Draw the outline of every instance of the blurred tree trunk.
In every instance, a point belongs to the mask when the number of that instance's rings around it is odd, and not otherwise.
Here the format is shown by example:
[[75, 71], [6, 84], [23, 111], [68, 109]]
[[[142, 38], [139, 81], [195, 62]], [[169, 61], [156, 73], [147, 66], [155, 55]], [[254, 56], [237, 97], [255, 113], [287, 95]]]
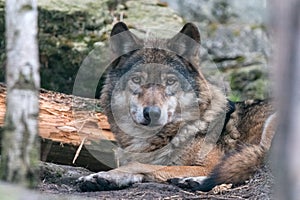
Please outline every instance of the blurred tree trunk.
[[37, 0], [6, 0], [5, 9], [6, 19], [6, 35], [7, 69], [6, 74], [7, 90], [5, 124], [2, 141], [1, 178], [9, 182], [13, 182], [32, 187], [36, 185], [38, 178], [39, 143], [37, 138], [38, 132], [38, 119], [39, 108], [38, 93], [40, 85], [38, 56], [37, 35]]
[[273, 62], [275, 69], [275, 89], [278, 102], [277, 108], [279, 113], [280, 121], [278, 132], [275, 138], [273, 156], [273, 165], [275, 168], [275, 174], [277, 179], [276, 198], [294, 200], [299, 199], [300, 195], [300, 11], [300, 0], [289, 0], [285, 1], [277, 0], [272, 5], [272, 23], [274, 34], [275, 49], [274, 62]]

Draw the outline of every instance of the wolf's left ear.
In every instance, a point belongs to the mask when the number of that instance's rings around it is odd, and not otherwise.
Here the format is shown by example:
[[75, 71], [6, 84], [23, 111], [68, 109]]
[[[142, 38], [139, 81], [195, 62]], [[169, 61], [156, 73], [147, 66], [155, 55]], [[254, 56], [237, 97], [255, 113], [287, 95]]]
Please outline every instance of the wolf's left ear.
[[110, 43], [111, 49], [114, 55], [118, 57], [130, 52], [131, 51], [141, 48], [143, 43], [141, 39], [140, 39], [135, 35], [131, 32], [129, 30], [126, 24], [122, 22], [117, 22], [119, 23], [115, 24], [111, 32], [111, 36]]
[[185, 58], [188, 59], [195, 59], [194, 57], [198, 55], [200, 46], [200, 33], [197, 27], [197, 26], [192, 23], [188, 23], [184, 25], [184, 26], [181, 30], [181, 31], [168, 41], [168, 47], [173, 51]]
[[195, 24], [191, 23], [186, 23], [182, 29], [181, 29], [180, 33], [184, 34], [192, 39], [196, 42], [200, 44], [200, 34], [199, 30]]

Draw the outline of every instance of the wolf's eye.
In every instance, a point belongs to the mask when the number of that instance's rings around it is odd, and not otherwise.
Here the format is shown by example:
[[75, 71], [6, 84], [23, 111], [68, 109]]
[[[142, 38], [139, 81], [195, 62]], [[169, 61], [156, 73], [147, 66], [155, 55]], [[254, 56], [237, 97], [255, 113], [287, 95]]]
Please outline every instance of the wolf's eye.
[[137, 76], [133, 77], [131, 78], [133, 79], [131, 79], [133, 83], [138, 84], [142, 83], [141, 82], [141, 78]]
[[171, 85], [175, 84], [177, 80], [175, 79], [177, 78], [168, 78], [166, 81], [166, 85], [170, 86]]

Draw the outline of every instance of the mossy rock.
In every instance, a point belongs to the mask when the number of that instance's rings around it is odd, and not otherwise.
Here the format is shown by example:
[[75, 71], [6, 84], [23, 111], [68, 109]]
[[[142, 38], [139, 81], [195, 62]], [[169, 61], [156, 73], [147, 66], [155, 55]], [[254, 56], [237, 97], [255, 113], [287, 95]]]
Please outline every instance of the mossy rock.
[[228, 71], [226, 74], [227, 78], [230, 82], [230, 85], [231, 91], [229, 94], [229, 98], [232, 100], [237, 101], [249, 99], [262, 99], [269, 98], [270, 96], [270, 86], [268, 74], [265, 67], [264, 69], [263, 67], [259, 65], [257, 66], [253, 66], [245, 68], [241, 68]]
[[[137, 32], [143, 32], [144, 27], [152, 27], [170, 29], [178, 31], [181, 28], [183, 20], [170, 8], [162, 6], [155, 0], [151, 0], [146, 3], [140, 0], [138, 1], [92, 0], [80, 1], [82, 0], [38, 0], [39, 17], [38, 19], [39, 33], [38, 37], [39, 43], [40, 59], [41, 67], [40, 71], [41, 75], [41, 87], [47, 89], [72, 94], [74, 82], [78, 71], [82, 63], [89, 53], [97, 46], [104, 46], [104, 48], [108, 48], [107, 40], [109, 36], [112, 26], [114, 20], [122, 18], [127, 24]], [[4, 0], [0, 0], [0, 78], [0, 82], [3, 82], [5, 73], [4, 64], [5, 60], [4, 27]], [[95, 82], [83, 84], [87, 88]], [[99, 60], [106, 59], [107, 55], [103, 59], [99, 54]], [[97, 91], [96, 96], [99, 96], [99, 87]], [[90, 74], [95, 73], [91, 70]]]
[[[147, 28], [154, 28], [159, 31], [154, 31], [158, 37], [169, 37], [181, 29], [184, 21], [174, 10], [161, 4], [156, 0], [150, 0], [146, 2], [141, 0], [118, 1], [112, 0], [88, 0], [84, 1], [78, 0], [39, 0], [39, 43], [41, 70], [41, 87], [47, 89], [71, 94], [77, 74], [85, 59], [96, 46], [101, 46], [108, 49], [108, 40], [114, 19], [122, 19], [136, 33], [141, 35], [147, 33]], [[259, 98], [266, 98], [269, 90], [267, 82], [266, 64], [270, 51], [269, 43], [263, 24], [252, 22], [248, 24], [241, 23], [235, 24], [231, 22], [237, 20], [233, 9], [224, 4], [214, 4], [222, 1], [216, 0], [207, 4], [199, 4], [201, 12], [198, 25], [201, 31], [202, 47], [207, 51], [201, 51], [202, 63], [206, 68], [219, 69], [231, 83], [232, 91], [228, 94], [234, 99]], [[0, 82], [4, 81], [5, 70], [4, 15], [4, 0], [0, 0]], [[224, 22], [212, 21], [214, 5], [218, 5], [217, 9], [225, 9], [223, 13], [228, 16]], [[86, 88], [95, 87], [95, 82], [87, 78], [80, 86], [83, 96], [92, 96], [84, 92]], [[108, 56], [100, 56], [94, 59], [95, 66], [100, 66]], [[98, 73], [96, 68], [87, 72], [87, 77], [92, 77]], [[99, 96], [100, 82], [95, 95]], [[210, 12], [204, 12], [208, 7]], [[209, 76], [215, 75], [209, 71]], [[259, 71], [252, 70], [254, 68]]]

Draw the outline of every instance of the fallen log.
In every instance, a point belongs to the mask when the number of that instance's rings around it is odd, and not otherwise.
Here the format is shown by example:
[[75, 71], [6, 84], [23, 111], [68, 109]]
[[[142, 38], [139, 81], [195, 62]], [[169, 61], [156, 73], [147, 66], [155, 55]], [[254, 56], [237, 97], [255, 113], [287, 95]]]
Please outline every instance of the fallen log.
[[[99, 100], [93, 99], [83, 98], [45, 90], [40, 91], [39, 135], [41, 138], [41, 160], [43, 161], [61, 164], [85, 167], [90, 170], [93, 171], [107, 170], [115, 167], [114, 150], [116, 147], [115, 139], [111, 131], [105, 115], [101, 114], [101, 109], [99, 106]], [[6, 89], [5, 85], [0, 83], [0, 127], [4, 126]]]

